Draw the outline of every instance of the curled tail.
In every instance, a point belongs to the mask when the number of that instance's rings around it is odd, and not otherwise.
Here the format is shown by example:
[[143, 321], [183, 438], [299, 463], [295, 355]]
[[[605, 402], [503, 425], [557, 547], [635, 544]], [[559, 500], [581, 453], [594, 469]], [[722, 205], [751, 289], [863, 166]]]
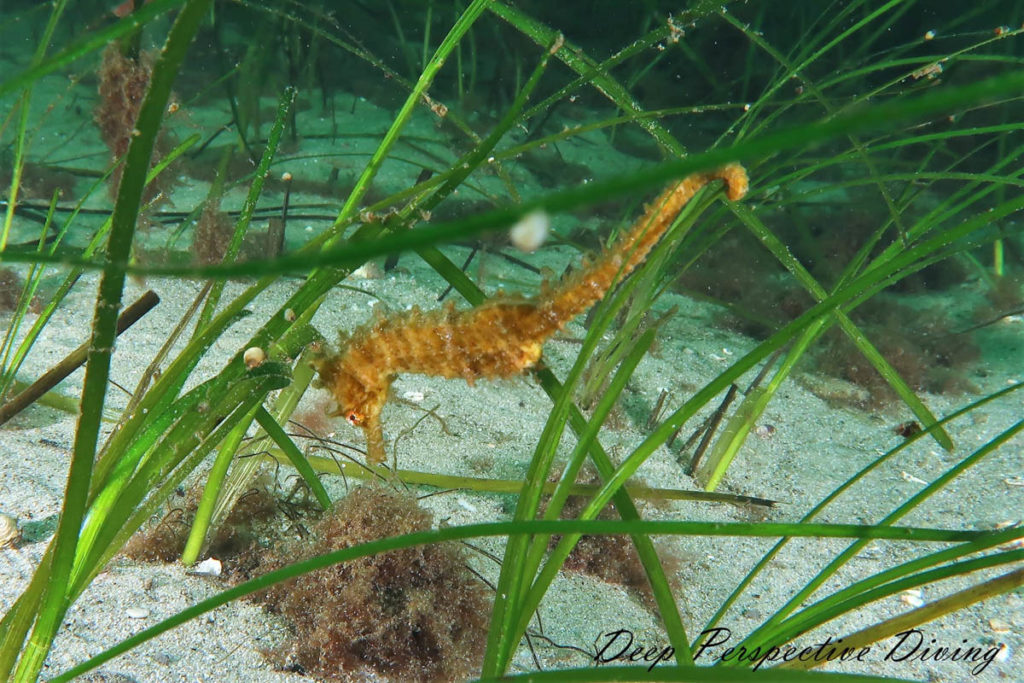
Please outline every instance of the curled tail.
[[560, 327], [589, 308], [605, 295], [617, 278], [624, 279], [643, 261], [682, 209], [701, 188], [716, 180], [724, 180], [727, 199], [735, 201], [743, 197], [749, 188], [746, 170], [738, 164], [730, 164], [714, 170], [693, 174], [670, 186], [652, 203], [646, 207], [645, 213], [616, 244], [612, 246], [596, 261], [557, 285], [538, 304], [538, 310], [543, 317], [554, 322]]

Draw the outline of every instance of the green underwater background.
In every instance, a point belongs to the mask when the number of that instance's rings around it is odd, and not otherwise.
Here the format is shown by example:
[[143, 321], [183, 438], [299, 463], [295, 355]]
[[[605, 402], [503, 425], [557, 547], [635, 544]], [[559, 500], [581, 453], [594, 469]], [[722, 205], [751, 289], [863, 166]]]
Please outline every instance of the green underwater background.
[[[934, 1], [562, 2], [504, 0], [0, 2], [0, 681], [102, 676], [88, 680], [510, 679], [605, 680], [890, 680], [1013, 680], [1024, 644], [1022, 517], [1024, 398], [1024, 3], [1002, 0], [964, 5]], [[639, 268], [546, 342], [540, 362], [520, 377], [472, 381], [400, 372], [382, 415], [388, 462], [368, 466], [363, 431], [347, 424], [313, 367], [377, 321], [409, 311], [494, 305], [511, 297], [539, 297], [613, 247], [665, 185], [734, 162], [747, 169], [750, 191], [733, 203], [714, 182], [694, 197]], [[801, 648], [839, 641], [863, 657], [795, 658]], [[481, 339], [500, 348], [502, 330], [478, 329]]]

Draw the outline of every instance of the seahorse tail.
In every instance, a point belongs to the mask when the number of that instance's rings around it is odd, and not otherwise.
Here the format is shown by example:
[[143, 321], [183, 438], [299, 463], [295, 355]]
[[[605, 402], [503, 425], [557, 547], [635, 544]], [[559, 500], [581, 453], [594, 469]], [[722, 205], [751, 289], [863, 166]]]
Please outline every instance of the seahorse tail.
[[617, 278], [625, 278], [643, 261], [682, 209], [702, 187], [716, 180], [725, 181], [727, 198], [734, 201], [743, 197], [749, 188], [746, 170], [738, 164], [729, 164], [715, 170], [693, 174], [670, 186], [653, 202], [647, 206], [644, 215], [634, 224], [620, 241], [609, 249], [603, 257], [569, 277], [544, 296], [537, 311], [555, 326], [561, 327], [602, 298]]
[[616, 265], [622, 269], [624, 277], [646, 258], [651, 250], [686, 205], [701, 188], [717, 180], [724, 180], [727, 199], [734, 201], [741, 199], [748, 191], [748, 178], [745, 170], [741, 165], [733, 163], [710, 171], [695, 173], [668, 187], [656, 200], [646, 207], [645, 213], [626, 234], [624, 238], [610, 250], [607, 258], [619, 257], [620, 263]]

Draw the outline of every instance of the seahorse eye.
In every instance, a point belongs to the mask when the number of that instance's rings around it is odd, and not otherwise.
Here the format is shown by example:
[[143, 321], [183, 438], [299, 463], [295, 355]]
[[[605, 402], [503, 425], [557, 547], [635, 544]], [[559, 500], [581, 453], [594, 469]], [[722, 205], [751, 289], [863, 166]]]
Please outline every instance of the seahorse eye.
[[354, 426], [361, 426], [365, 417], [353, 411], [347, 415], [347, 421]]

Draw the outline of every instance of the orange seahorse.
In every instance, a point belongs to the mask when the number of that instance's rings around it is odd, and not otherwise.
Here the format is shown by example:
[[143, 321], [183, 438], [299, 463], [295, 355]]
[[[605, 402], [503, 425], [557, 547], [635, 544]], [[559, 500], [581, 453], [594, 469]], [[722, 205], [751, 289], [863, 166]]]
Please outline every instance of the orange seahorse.
[[703, 187], [714, 180], [724, 180], [727, 198], [738, 201], [747, 192], [748, 180], [744, 168], [736, 163], [716, 170], [694, 174], [670, 185], [646, 210], [628, 232], [592, 263], [551, 287], [544, 287], [537, 298], [499, 296], [469, 310], [457, 310], [451, 305], [424, 313], [417, 308], [389, 317], [378, 317], [346, 339], [337, 354], [324, 354], [315, 363], [321, 385], [331, 392], [338, 405], [334, 415], [344, 416], [348, 422], [363, 429], [367, 440], [367, 461], [372, 464], [385, 461], [385, 445], [380, 418], [392, 382], [400, 372], [464, 379], [471, 386], [476, 379], [508, 378], [519, 374], [537, 363], [545, 340], [603, 297], [617, 278], [624, 278], [644, 259], [687, 202]]

